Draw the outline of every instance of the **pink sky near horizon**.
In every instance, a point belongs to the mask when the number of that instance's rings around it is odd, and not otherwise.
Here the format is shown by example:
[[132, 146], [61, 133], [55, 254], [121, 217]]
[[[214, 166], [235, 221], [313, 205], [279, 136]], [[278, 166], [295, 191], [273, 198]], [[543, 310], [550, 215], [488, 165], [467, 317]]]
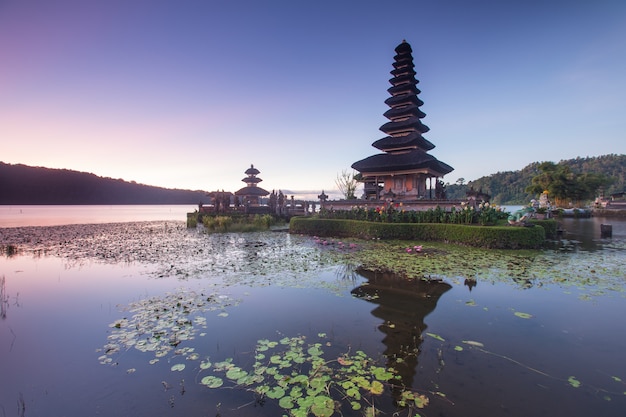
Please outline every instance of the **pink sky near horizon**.
[[266, 189], [332, 190], [338, 174], [356, 161], [379, 152], [370, 145], [385, 135], [377, 129], [383, 124], [395, 46], [405, 39], [412, 45], [426, 125], [432, 129], [424, 137], [437, 146], [429, 153], [455, 168], [443, 181], [470, 180], [501, 171], [520, 169], [532, 162], [625, 152], [626, 59], [626, 4], [616, 1], [497, 2], [493, 1], [461, 2], [398, 1], [392, 6], [379, 2], [359, 1], [306, 3], [289, 1], [149, 1], [5, 0], [0, 5], [0, 162], [76, 170], [168, 188], [237, 190], [246, 169], [254, 163]]

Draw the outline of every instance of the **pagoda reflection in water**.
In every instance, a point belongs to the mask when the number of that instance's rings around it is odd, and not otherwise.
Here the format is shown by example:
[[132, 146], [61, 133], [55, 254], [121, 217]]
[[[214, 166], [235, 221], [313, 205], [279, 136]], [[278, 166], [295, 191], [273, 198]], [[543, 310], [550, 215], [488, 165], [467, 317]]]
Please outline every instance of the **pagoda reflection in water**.
[[[359, 274], [368, 279], [367, 283], [355, 288], [350, 292], [355, 296], [377, 305], [370, 313], [384, 322], [377, 327], [384, 335], [382, 342], [385, 346], [384, 354], [387, 359], [387, 367], [397, 370], [402, 386], [411, 388], [415, 377], [423, 334], [427, 327], [424, 321], [425, 317], [435, 310], [439, 297], [452, 288], [449, 284], [438, 281], [428, 281], [420, 279], [409, 279], [388, 273], [373, 272], [359, 269]], [[394, 390], [395, 395], [402, 390]]]

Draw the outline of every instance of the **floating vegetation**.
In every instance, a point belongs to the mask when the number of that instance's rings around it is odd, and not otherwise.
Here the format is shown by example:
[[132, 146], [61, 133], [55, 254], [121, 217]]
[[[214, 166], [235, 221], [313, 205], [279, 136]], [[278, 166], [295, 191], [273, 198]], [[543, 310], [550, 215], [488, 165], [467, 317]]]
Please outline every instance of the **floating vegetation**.
[[324, 248], [314, 244], [310, 237], [293, 235], [283, 232], [268, 232], [207, 234], [200, 231], [187, 229], [184, 222], [165, 221], [161, 222], [145, 222], [35, 227], [0, 228], [0, 242], [20, 246], [20, 250], [33, 256], [54, 256], [66, 259], [68, 267], [79, 266], [92, 260], [105, 263], [139, 263], [148, 266], [145, 272], [155, 277], [173, 277], [181, 280], [210, 278], [226, 285], [240, 284], [257, 286], [275, 283], [298, 286], [314, 286], [320, 271], [345, 263], [344, 253], [356, 251], [355, 244], [345, 243], [346, 250], [341, 250], [341, 245]]
[[[200, 383], [210, 388], [239, 388], [254, 392], [260, 402], [265, 399], [274, 400], [289, 416], [304, 416], [329, 417], [342, 407], [365, 411], [367, 415], [375, 415], [379, 413], [376, 397], [383, 395], [386, 388], [393, 389], [394, 400], [400, 409], [394, 416], [404, 409], [410, 416], [418, 409], [426, 407], [430, 401], [428, 397], [402, 385], [395, 369], [378, 365], [376, 360], [368, 356], [362, 351], [357, 351], [353, 354], [347, 353], [328, 358], [323, 347], [330, 346], [329, 342], [308, 343], [303, 335], [297, 337], [285, 337], [277, 341], [263, 339], [258, 341], [254, 353], [254, 362], [250, 370], [238, 365], [231, 358], [205, 366], [202, 370], [210, 370], [213, 374], [202, 377]], [[318, 334], [323, 338], [324, 334]]]
[[520, 318], [527, 319], [529, 319], [533, 317], [531, 314], [527, 313], [525, 313], [516, 311], [515, 310], [514, 315]]
[[408, 278], [429, 279], [444, 279], [458, 283], [470, 281], [475, 285], [479, 281], [508, 283], [523, 289], [553, 285], [568, 288], [575, 288], [580, 294], [581, 300], [611, 293], [623, 294], [626, 288], [626, 264], [622, 261], [626, 247], [624, 242], [614, 240], [608, 243], [601, 256], [593, 252], [583, 252], [563, 253], [546, 250], [522, 250], [516, 251], [473, 248], [456, 245], [434, 242], [423, 243], [419, 256], [407, 253], [407, 241], [374, 241], [363, 243], [360, 251], [345, 254], [351, 261], [366, 270], [391, 273]]
[[[112, 357], [122, 351], [133, 348], [145, 353], [150, 351], [154, 356], [148, 363], [153, 364], [170, 353], [184, 357], [188, 360], [197, 360], [201, 357], [195, 352], [193, 347], [178, 348], [180, 343], [193, 340], [200, 329], [207, 329], [206, 318], [200, 315], [204, 312], [222, 310], [227, 307], [237, 305], [239, 301], [226, 296], [213, 293], [209, 294], [182, 289], [174, 293], [169, 293], [162, 297], [153, 297], [134, 302], [127, 307], [127, 311], [133, 314], [128, 318], [122, 318], [110, 324], [112, 330], [108, 338], [108, 343], [99, 351], [104, 353], [98, 358], [101, 364], [117, 364]], [[185, 364], [180, 363], [171, 367], [172, 371], [181, 371], [185, 368]]]
[[573, 387], [575, 388], [579, 388], [581, 386], [581, 382], [577, 380], [574, 376], [570, 376], [568, 379], [569, 384]]
[[20, 253], [30, 253], [34, 256], [51, 255], [67, 259], [69, 264], [77, 264], [92, 259], [107, 263], [134, 262], [150, 265], [149, 273], [157, 277], [176, 277], [184, 280], [194, 278], [218, 277], [226, 284], [267, 285], [278, 282], [282, 285], [311, 286], [316, 279], [318, 271], [339, 265], [350, 264], [365, 270], [389, 272], [408, 278], [428, 279], [437, 278], [461, 283], [467, 280], [489, 282], [503, 282], [525, 289], [550, 285], [576, 289], [583, 300], [610, 293], [623, 293], [625, 288], [626, 265], [622, 261], [626, 247], [626, 242], [615, 238], [603, 244], [602, 256], [586, 251], [565, 252], [552, 250], [489, 250], [435, 242], [379, 241], [351, 241], [315, 238], [274, 232], [207, 234], [186, 227], [183, 221], [146, 222], [38, 227], [0, 228], [0, 242], [9, 247], [19, 247]]

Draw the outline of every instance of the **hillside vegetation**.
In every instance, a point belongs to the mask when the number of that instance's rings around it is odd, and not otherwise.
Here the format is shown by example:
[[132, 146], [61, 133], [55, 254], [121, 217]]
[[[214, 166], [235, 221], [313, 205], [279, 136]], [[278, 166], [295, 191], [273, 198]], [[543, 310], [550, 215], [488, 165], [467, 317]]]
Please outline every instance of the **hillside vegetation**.
[[110, 204], [197, 204], [207, 201], [206, 192], [163, 188], [128, 182], [121, 179], [103, 178], [93, 174], [69, 170], [34, 167], [18, 164], [13, 165], [0, 162], [0, 205], [21, 204], [54, 205], [59, 204], [70, 205], [91, 204], [95, 205]]
[[[534, 162], [518, 171], [499, 172], [464, 184], [448, 184], [446, 188], [448, 199], [466, 199], [466, 192], [472, 188], [477, 191], [481, 190], [491, 196], [491, 202], [499, 205], [527, 204], [533, 198], [538, 199], [538, 195], [526, 191], [527, 187], [532, 186], [532, 179], [539, 174], [541, 162]], [[575, 174], [599, 174], [610, 178], [612, 182], [603, 192], [606, 197], [612, 193], [625, 191], [626, 187], [626, 155], [611, 154], [603, 156], [579, 158], [559, 161], [559, 165], [566, 165]]]

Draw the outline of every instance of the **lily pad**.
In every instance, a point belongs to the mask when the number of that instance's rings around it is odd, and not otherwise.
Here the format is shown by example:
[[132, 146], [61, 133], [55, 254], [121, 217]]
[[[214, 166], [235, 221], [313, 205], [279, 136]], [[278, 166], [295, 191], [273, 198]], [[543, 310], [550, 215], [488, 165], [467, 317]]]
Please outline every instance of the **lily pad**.
[[224, 382], [221, 378], [214, 376], [206, 376], [201, 379], [201, 384], [202, 384], [210, 388], [218, 388], [222, 386]]
[[446, 340], [440, 336], [440, 335], [432, 333], [427, 332], [426, 335], [427, 335], [442, 342]]
[[531, 314], [520, 312], [516, 311], [515, 313], [514, 311], [514, 315], [521, 318], [525, 319], [529, 319], [533, 317]]
[[577, 380], [574, 376], [570, 376], [568, 379], [569, 384], [573, 387], [575, 388], [579, 388], [581, 386], [581, 382]]

